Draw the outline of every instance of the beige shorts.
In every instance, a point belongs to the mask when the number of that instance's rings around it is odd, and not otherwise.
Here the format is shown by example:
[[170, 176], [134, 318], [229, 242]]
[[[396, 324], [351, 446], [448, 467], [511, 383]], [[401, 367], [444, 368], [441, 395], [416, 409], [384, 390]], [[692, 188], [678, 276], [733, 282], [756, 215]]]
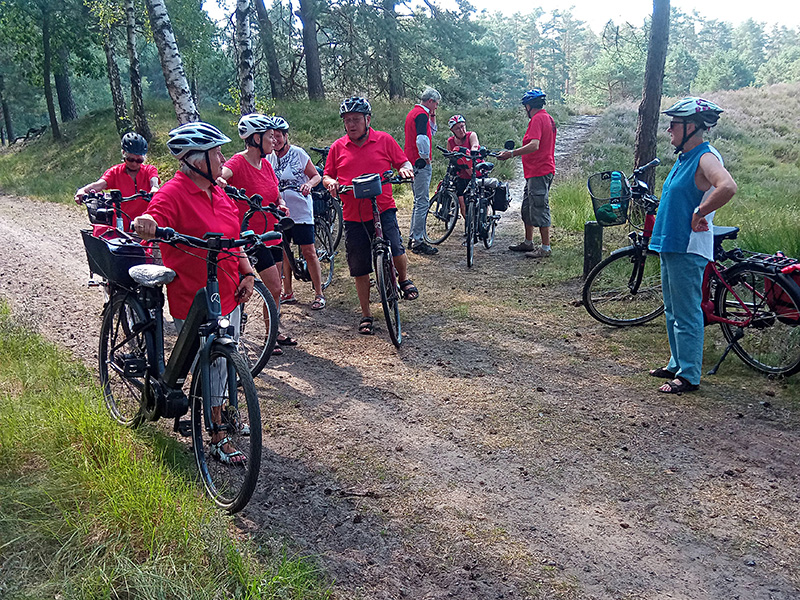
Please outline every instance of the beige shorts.
[[551, 221], [549, 203], [549, 191], [554, 175], [553, 173], [546, 175], [537, 177], [527, 178], [523, 195], [523, 199], [521, 213], [524, 224], [528, 226], [541, 227], [551, 227]]

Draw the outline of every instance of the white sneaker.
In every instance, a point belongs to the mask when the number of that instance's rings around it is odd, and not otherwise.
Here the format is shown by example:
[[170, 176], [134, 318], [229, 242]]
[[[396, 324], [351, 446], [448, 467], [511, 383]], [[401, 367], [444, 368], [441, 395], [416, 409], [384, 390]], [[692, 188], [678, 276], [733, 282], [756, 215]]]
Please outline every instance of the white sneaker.
[[529, 252], [526, 252], [524, 256], [531, 258], [543, 258], [551, 256], [551, 250], [546, 250], [540, 246], [538, 246]]

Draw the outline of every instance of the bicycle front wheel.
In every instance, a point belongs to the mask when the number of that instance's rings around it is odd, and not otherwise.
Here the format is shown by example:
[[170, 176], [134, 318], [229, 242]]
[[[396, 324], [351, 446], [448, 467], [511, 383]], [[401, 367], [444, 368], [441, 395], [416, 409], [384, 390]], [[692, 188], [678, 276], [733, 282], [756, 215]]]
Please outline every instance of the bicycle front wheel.
[[[255, 385], [243, 358], [231, 344], [213, 344], [209, 357], [210, 381], [207, 389], [203, 387], [200, 364], [193, 370], [190, 394], [191, 426], [193, 449], [198, 469], [207, 493], [217, 505], [231, 513], [238, 512], [249, 502], [256, 485], [260, 468], [262, 440], [260, 410]], [[210, 415], [205, 415], [206, 407], [210, 408]]]
[[387, 326], [392, 343], [399, 348], [401, 344], [401, 326], [399, 310], [399, 303], [400, 293], [391, 255], [386, 251], [381, 250], [377, 253], [375, 261], [376, 284], [379, 290], [383, 310]]
[[334, 273], [334, 259], [335, 253], [334, 246], [330, 231], [326, 225], [324, 219], [319, 218], [315, 218], [314, 222], [315, 240], [315, 247], [321, 270], [321, 284], [323, 289], [327, 288], [332, 282]]
[[486, 205], [485, 209], [483, 212], [483, 225], [482, 223], [483, 232], [482, 237], [485, 248], [489, 250], [492, 246], [494, 241], [496, 225], [500, 217], [495, 214], [495, 210], [491, 203], [490, 199], [485, 199]]
[[148, 362], [154, 354], [154, 342], [152, 333], [146, 326], [148, 319], [146, 312], [134, 295], [127, 292], [121, 292], [114, 295], [106, 306], [101, 327], [99, 351], [99, 377], [106, 407], [114, 420], [125, 426], [135, 427], [145, 420], [146, 414], [143, 405], [143, 398]]
[[256, 377], [266, 365], [275, 346], [279, 329], [278, 308], [272, 295], [262, 281], [255, 281], [253, 293], [249, 300], [241, 305], [242, 310], [238, 349], [249, 368], [252, 377]]
[[786, 276], [745, 262], [734, 266], [724, 272], [723, 276], [731, 290], [722, 282], [717, 283], [715, 291], [715, 311], [718, 316], [731, 320], [734, 324], [720, 323], [724, 337], [732, 346], [733, 351], [750, 367], [768, 375], [788, 376], [800, 371], [800, 291], [792, 280]]
[[465, 231], [466, 254], [467, 266], [471, 268], [474, 263], [474, 249], [476, 233], [476, 204], [474, 200], [470, 200], [468, 199], [466, 203], [466, 233]]
[[332, 251], [335, 252], [337, 250], [341, 240], [343, 232], [343, 219], [342, 204], [340, 200], [332, 197], [329, 200], [329, 208], [327, 222], [328, 220], [329, 226], [330, 236], [332, 244]]
[[639, 253], [633, 246], [615, 252], [595, 266], [586, 278], [582, 295], [584, 306], [592, 317], [603, 323], [614, 326], [626, 326], [647, 323], [665, 312], [661, 287], [660, 260], [657, 252], [649, 250], [645, 253]]
[[424, 236], [425, 241], [431, 244], [438, 245], [447, 239], [454, 229], [458, 216], [458, 199], [454, 191], [448, 187], [441, 185], [431, 199], [426, 217]]

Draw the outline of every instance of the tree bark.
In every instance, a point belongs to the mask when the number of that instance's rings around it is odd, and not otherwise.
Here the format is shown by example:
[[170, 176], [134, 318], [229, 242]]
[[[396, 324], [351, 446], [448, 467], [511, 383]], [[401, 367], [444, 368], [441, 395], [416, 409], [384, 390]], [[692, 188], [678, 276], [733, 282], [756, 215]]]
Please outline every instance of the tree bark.
[[237, 57], [237, 71], [240, 94], [240, 108], [242, 116], [255, 112], [255, 97], [253, 67], [253, 55], [250, 43], [250, 29], [249, 20], [250, 4], [249, 0], [237, 0], [235, 12], [235, 42]]
[[[635, 167], [645, 164], [654, 158], [656, 154], [656, 143], [659, 114], [669, 34], [669, 24], [670, 4], [669, 0], [653, 0], [653, 11], [648, 48], [643, 95], [639, 108], [634, 155], [634, 163]], [[650, 170], [644, 174], [644, 179], [652, 190], [655, 179], [655, 170]]]
[[145, 0], [152, 30], [158, 51], [167, 90], [173, 102], [179, 124], [195, 121], [199, 121], [200, 117], [191, 93], [175, 38], [168, 12], [163, 0]]
[[127, 50], [129, 61], [129, 69], [131, 89], [131, 99], [134, 122], [136, 131], [149, 141], [153, 138], [149, 126], [144, 108], [139, 59], [136, 44], [136, 20], [134, 0], [125, 0]]
[[4, 76], [0, 73], [0, 106], [2, 109], [7, 137], [10, 145], [15, 139], [11, 117], [9, 110], [7, 101], [4, 92]]
[[390, 99], [398, 99], [404, 97], [404, 87], [402, 81], [398, 39], [397, 30], [397, 16], [395, 10], [397, 0], [382, 0], [384, 13], [383, 17], [386, 30], [386, 48], [387, 70], [387, 77]]
[[129, 130], [130, 126], [130, 122], [127, 113], [126, 104], [123, 92], [115, 54], [111, 27], [106, 27], [103, 40], [103, 45], [106, 56], [107, 75], [109, 82], [115, 116], [115, 125], [120, 136]]
[[306, 60], [306, 69], [309, 100], [324, 100], [325, 97], [321, 73], [321, 65], [316, 32], [317, 16], [319, 7], [318, 0], [300, 0], [300, 9], [297, 13], [303, 24], [303, 41]]
[[273, 26], [263, 0], [254, 0], [259, 26], [260, 36], [265, 59], [267, 63], [272, 96], [275, 100], [284, 98], [284, 88], [276, 53], [273, 34]]
[[62, 122], [67, 122], [77, 118], [77, 110], [75, 104], [70, 81], [69, 66], [69, 51], [66, 47], [60, 46], [57, 53], [58, 63], [54, 73], [55, 84], [61, 117]]
[[44, 90], [53, 138], [55, 140], [61, 140], [61, 135], [55, 110], [51, 80], [51, 65], [52, 61], [51, 40], [51, 16], [49, 10], [45, 8], [42, 12], [43, 16], [42, 25], [43, 63]]

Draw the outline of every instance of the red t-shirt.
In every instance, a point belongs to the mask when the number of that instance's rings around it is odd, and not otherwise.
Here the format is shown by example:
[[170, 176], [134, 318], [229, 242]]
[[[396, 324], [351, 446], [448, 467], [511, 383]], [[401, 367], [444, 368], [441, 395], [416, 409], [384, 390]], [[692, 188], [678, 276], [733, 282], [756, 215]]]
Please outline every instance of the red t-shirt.
[[[107, 189], [116, 189], [120, 191], [123, 197], [129, 197], [140, 191], [150, 191], [152, 178], [158, 179], [157, 169], [154, 165], [142, 164], [136, 175], [136, 182], [126, 171], [126, 164], [122, 163], [113, 166], [106, 171], [101, 178], [107, 183]], [[145, 212], [149, 203], [143, 199], [136, 199], [122, 204], [123, 216], [125, 230], [129, 230], [130, 221]]]
[[[337, 180], [340, 185], [350, 185], [353, 178], [370, 173], [382, 173], [393, 168], [397, 169], [408, 161], [398, 143], [387, 133], [370, 128], [367, 140], [360, 148], [346, 135], [337, 140], [331, 145], [325, 167], [324, 174]], [[370, 199], [356, 199], [351, 192], [341, 194], [344, 221], [371, 222], [373, 217]], [[396, 207], [392, 194], [392, 186], [386, 183], [377, 199], [378, 208], [380, 213]]]
[[524, 178], [538, 177], [550, 174], [555, 172], [555, 165], [554, 154], [556, 135], [556, 127], [554, 119], [542, 108], [531, 117], [527, 130], [523, 138], [523, 146], [535, 139], [539, 139], [539, 148], [534, 152], [521, 156]]
[[[160, 227], [170, 227], [181, 233], [201, 238], [208, 232], [222, 233], [226, 238], [239, 238], [241, 223], [236, 205], [218, 186], [212, 186], [212, 199], [181, 171], [154, 194], [146, 213], [154, 218]], [[170, 312], [174, 318], [185, 319], [197, 291], [206, 286], [207, 276], [206, 250], [193, 248], [185, 245], [172, 246], [162, 243], [161, 248], [164, 265], [174, 270], [178, 276], [167, 287]], [[237, 304], [235, 294], [239, 281], [239, 257], [220, 254], [218, 275], [222, 314], [228, 314], [235, 309]]]
[[[261, 169], [254, 168], [242, 154], [236, 154], [223, 165], [234, 174], [228, 179], [228, 184], [238, 188], [244, 188], [248, 197], [259, 193], [263, 199], [262, 205], [266, 206], [273, 203], [278, 205], [279, 197], [279, 182], [272, 166], [266, 159], [261, 159]], [[267, 220], [265, 226], [260, 226], [251, 221], [252, 229], [259, 234], [274, 230], [274, 226], [278, 219], [269, 213], [263, 213]], [[234, 200], [239, 212], [240, 225], [249, 207], [246, 202]], [[265, 242], [265, 245], [275, 245], [280, 244], [280, 240]]]
[[[464, 168], [459, 169], [458, 174], [459, 178], [466, 179], [470, 179], [472, 172], [472, 160], [467, 158], [460, 158], [456, 161], [458, 165], [462, 165]], [[465, 146], [458, 146], [454, 136], [450, 136], [447, 141], [448, 150], [453, 151], [457, 149], [463, 151], [470, 152], [470, 148]], [[468, 144], [472, 132], [467, 131], [465, 139]], [[482, 162], [482, 160], [478, 159], [475, 164]]]
[[404, 146], [404, 151], [406, 156], [413, 165], [420, 157], [416, 141], [418, 133], [416, 123], [417, 117], [424, 114], [427, 122], [425, 135], [431, 140], [431, 150], [433, 149], [432, 142], [432, 132], [429, 113], [423, 105], [416, 104], [408, 114], [405, 121], [404, 132], [405, 137]]

